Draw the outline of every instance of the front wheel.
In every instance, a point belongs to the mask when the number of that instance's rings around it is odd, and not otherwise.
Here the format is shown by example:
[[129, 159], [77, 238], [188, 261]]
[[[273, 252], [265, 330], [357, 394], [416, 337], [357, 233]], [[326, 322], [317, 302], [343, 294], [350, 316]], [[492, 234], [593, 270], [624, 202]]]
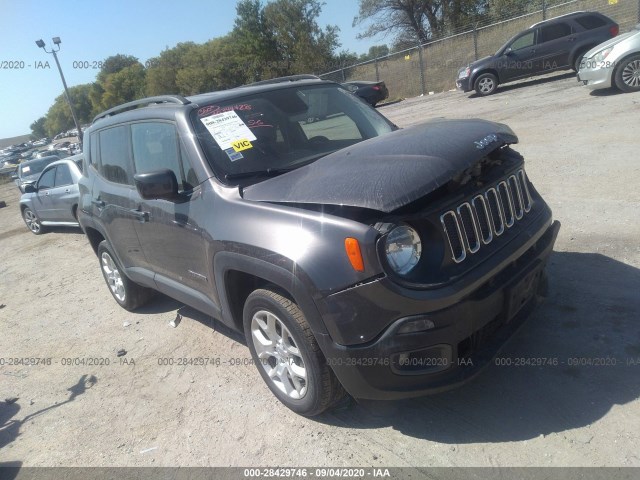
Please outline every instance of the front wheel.
[[106, 240], [103, 240], [98, 247], [98, 255], [103, 276], [109, 288], [110, 292], [118, 304], [127, 310], [132, 311], [146, 304], [153, 295], [153, 290], [147, 288], [139, 285], [130, 280], [123, 272], [121, 268], [118, 264]]
[[344, 397], [345, 393], [326, 361], [310, 328], [302, 312], [296, 304], [274, 291], [263, 289], [259, 289], [250, 294], [245, 303], [243, 317], [246, 339], [254, 361], [260, 373], [270, 390], [283, 404], [298, 414], [309, 416], [317, 415], [339, 402]]
[[26, 225], [30, 229], [33, 234], [38, 235], [43, 234], [44, 230], [37, 215], [28, 207], [23, 209], [22, 215]]
[[494, 93], [497, 88], [498, 84], [498, 79], [494, 74], [490, 73], [484, 73], [477, 77], [474, 83], [474, 88], [478, 95], [482, 96], [486, 96]]
[[615, 86], [626, 93], [640, 91], [640, 54], [636, 54], [622, 61], [618, 67], [615, 74]]

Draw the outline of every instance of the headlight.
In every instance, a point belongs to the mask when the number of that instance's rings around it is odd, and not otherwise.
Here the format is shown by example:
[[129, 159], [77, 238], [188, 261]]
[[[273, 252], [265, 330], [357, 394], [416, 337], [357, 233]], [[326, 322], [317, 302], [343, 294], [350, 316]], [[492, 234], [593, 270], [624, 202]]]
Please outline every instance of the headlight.
[[613, 47], [609, 47], [596, 53], [593, 58], [596, 62], [600, 62], [604, 61], [609, 54], [610, 54], [613, 49]]
[[468, 65], [466, 68], [460, 70], [458, 75], [458, 79], [461, 79], [469, 77], [471, 69]]
[[401, 225], [394, 228], [388, 234], [386, 238], [385, 251], [389, 265], [397, 273], [403, 275], [409, 272], [415, 267], [419, 260], [422, 252], [421, 240], [416, 230], [407, 225]]

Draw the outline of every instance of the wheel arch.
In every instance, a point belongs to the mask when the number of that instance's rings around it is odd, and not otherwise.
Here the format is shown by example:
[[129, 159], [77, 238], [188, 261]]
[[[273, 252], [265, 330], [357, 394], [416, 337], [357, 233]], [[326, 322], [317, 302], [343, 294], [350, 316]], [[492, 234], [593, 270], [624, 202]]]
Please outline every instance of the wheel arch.
[[311, 284], [304, 274], [298, 269], [295, 274], [291, 271], [281, 266], [241, 254], [230, 252], [220, 252], [214, 258], [214, 274], [224, 323], [241, 332], [243, 331], [243, 311], [245, 302], [250, 293], [259, 288], [264, 288], [273, 290], [296, 303], [301, 309], [314, 333], [327, 334], [326, 329], [310, 292]]
[[615, 82], [616, 76], [619, 70], [622, 66], [625, 61], [631, 57], [635, 56], [640, 55], [640, 49], [638, 50], [632, 51], [616, 61], [616, 65], [613, 71], [612, 72], [612, 83], [615, 87]]
[[487, 67], [477, 71], [476, 73], [472, 74], [470, 86], [471, 88], [475, 88], [475, 83], [478, 77], [483, 74], [490, 73], [494, 75], [497, 79], [499, 84], [501, 83], [501, 79], [499, 74], [497, 70], [491, 67]]
[[86, 235], [93, 250], [96, 255], [98, 254], [98, 247], [101, 242], [106, 239], [104, 235], [96, 229], [92, 227], [84, 227], [85, 236]]

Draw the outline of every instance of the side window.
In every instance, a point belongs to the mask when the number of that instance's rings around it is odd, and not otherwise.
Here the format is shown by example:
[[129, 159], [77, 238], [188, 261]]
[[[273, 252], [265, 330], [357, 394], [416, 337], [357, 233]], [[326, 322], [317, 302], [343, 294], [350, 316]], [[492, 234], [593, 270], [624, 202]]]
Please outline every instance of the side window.
[[542, 43], [551, 41], [556, 40], [562, 38], [571, 34], [572, 32], [571, 26], [569, 24], [562, 22], [548, 25], [540, 27], [540, 33], [538, 43]]
[[133, 185], [129, 148], [128, 127], [124, 125], [106, 129], [99, 132], [100, 150], [100, 171], [103, 177], [108, 180], [116, 183]]
[[604, 26], [606, 23], [604, 19], [600, 17], [593, 15], [584, 15], [586, 16], [578, 17], [574, 18], [574, 21], [587, 30], [598, 28]]
[[145, 122], [131, 124], [133, 154], [136, 173], [144, 173], [160, 169], [169, 169], [173, 171], [178, 182], [179, 191], [192, 190], [197, 181], [186, 157], [178, 137], [176, 128], [172, 123], [156, 122]]
[[54, 166], [43, 173], [40, 177], [38, 183], [38, 189], [41, 190], [53, 188], [55, 179], [56, 167]]
[[55, 182], [56, 187], [64, 186], [73, 184], [72, 177], [68, 165], [58, 165], [56, 169]]
[[515, 51], [518, 50], [529, 47], [532, 47], [534, 44], [534, 30], [523, 35], [515, 40], [511, 44], [511, 49]]
[[88, 165], [94, 165], [97, 169], [98, 157], [98, 134], [93, 133], [90, 137], [90, 154], [88, 160]]

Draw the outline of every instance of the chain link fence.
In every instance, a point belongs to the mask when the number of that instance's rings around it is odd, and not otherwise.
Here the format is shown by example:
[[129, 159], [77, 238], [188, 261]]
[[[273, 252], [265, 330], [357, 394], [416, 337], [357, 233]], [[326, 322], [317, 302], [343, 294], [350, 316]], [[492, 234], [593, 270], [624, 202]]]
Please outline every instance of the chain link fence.
[[621, 33], [628, 31], [640, 22], [640, 0], [574, 0], [561, 3], [550, 0], [540, 0], [529, 7], [528, 12], [491, 23], [487, 22], [467, 26], [456, 34], [372, 60], [321, 74], [321, 78], [338, 82], [361, 80], [370, 81], [385, 81], [390, 93], [390, 100], [455, 89], [455, 81], [458, 70], [473, 61], [494, 53], [511, 37], [535, 23], [558, 16], [578, 11], [597, 11], [611, 18], [619, 24]]

